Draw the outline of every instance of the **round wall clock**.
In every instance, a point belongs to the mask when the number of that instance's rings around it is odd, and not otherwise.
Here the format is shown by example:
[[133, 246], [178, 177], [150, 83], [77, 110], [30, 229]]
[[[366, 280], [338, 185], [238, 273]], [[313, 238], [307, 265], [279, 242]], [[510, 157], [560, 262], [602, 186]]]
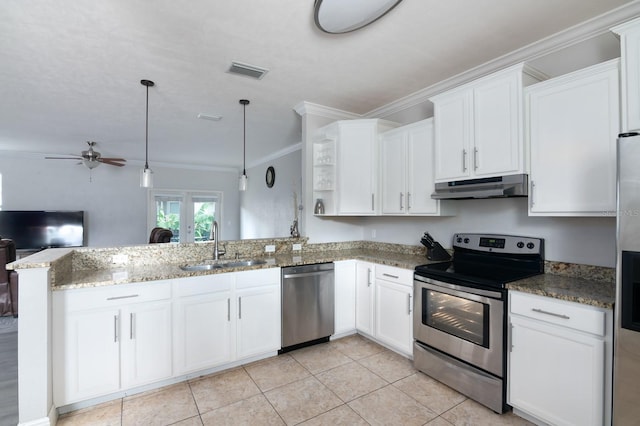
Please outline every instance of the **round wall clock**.
[[273, 187], [275, 180], [275, 170], [273, 166], [269, 166], [266, 171], [266, 175], [265, 180], [266, 178], [266, 184], [269, 188]]

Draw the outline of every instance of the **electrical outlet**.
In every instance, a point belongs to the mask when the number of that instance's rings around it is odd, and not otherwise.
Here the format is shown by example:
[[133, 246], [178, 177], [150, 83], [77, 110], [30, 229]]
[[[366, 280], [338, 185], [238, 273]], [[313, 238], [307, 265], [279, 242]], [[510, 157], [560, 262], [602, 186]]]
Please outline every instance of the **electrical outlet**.
[[274, 253], [276, 249], [276, 246], [274, 245], [265, 245], [265, 252], [268, 253]]
[[371, 232], [371, 236], [374, 240], [376, 237], [376, 233], [377, 235], [376, 229], [372, 229]]
[[295, 251], [300, 251], [302, 249], [302, 245], [299, 243], [294, 243], [292, 246], [292, 250]]
[[112, 263], [115, 264], [124, 264], [128, 263], [128, 256], [123, 254], [119, 254], [117, 255], [113, 255], [112, 259]]

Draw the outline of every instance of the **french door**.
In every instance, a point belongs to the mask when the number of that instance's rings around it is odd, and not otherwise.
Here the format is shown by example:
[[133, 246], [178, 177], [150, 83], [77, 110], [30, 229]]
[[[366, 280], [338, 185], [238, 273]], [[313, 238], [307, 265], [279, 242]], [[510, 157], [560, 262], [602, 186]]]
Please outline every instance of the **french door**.
[[220, 224], [220, 234], [224, 235], [221, 216], [222, 208], [222, 192], [202, 191], [154, 190], [150, 190], [148, 202], [148, 231], [155, 227], [169, 228], [173, 233], [172, 242], [188, 242], [209, 241], [211, 228], [214, 219]]

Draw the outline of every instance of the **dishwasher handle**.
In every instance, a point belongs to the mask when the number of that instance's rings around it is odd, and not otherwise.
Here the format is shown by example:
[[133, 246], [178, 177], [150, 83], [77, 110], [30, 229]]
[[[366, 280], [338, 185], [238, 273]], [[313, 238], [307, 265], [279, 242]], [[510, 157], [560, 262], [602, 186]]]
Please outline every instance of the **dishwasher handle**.
[[313, 272], [301, 273], [287, 274], [283, 275], [283, 279], [294, 278], [309, 277], [314, 276], [325, 275], [325, 274], [333, 272], [332, 270], [324, 270], [322, 271]]

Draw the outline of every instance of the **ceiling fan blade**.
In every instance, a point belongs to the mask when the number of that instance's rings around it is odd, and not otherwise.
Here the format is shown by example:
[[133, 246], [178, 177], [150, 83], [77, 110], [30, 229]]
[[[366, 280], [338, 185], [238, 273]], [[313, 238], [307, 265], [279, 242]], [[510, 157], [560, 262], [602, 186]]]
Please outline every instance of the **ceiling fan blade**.
[[78, 160], [82, 158], [80, 157], [54, 157], [46, 156], [45, 159], [69, 159]]
[[[108, 165], [111, 165], [121, 167], [125, 165], [121, 163], [114, 160], [117, 160], [115, 159], [106, 159], [102, 158], [97, 160], [97, 161]], [[122, 160], [125, 161], [127, 160]]]
[[100, 157], [100, 160], [114, 161], [121, 162], [126, 162], [127, 160], [122, 158], [104, 157]]

